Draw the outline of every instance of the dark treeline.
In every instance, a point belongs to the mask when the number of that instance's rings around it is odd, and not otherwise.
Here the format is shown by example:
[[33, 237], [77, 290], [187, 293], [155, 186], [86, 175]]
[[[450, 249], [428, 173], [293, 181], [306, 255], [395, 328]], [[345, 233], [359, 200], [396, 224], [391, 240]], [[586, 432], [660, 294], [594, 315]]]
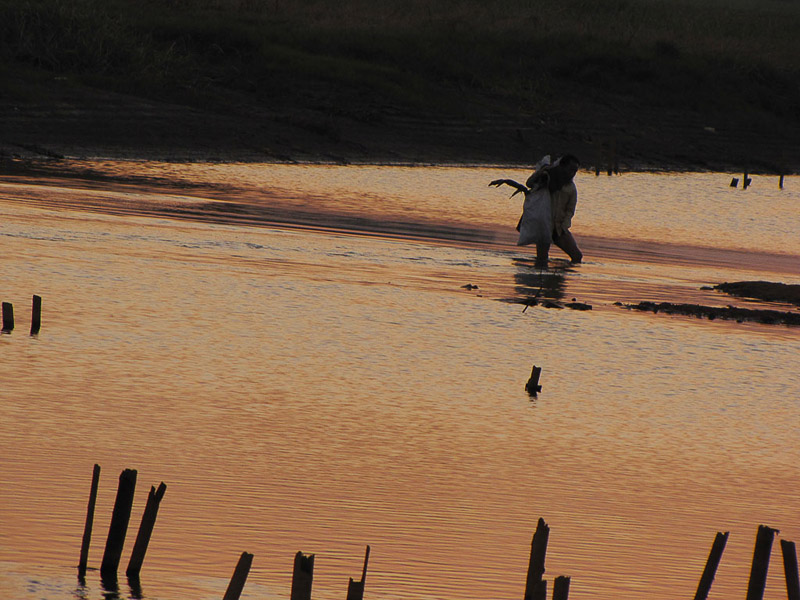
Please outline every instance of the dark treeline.
[[[743, 114], [798, 122], [800, 113], [800, 60], [796, 40], [800, 25], [800, 4], [787, 0], [585, 0], [441, 0], [136, 0], [0, 0], [0, 71], [7, 97], [25, 93], [14, 81], [51, 75], [98, 88], [211, 108], [226, 101], [226, 94], [235, 93], [272, 105], [328, 102], [339, 111], [364, 111], [365, 97], [377, 105], [417, 106], [433, 112], [477, 112], [488, 106], [505, 110], [545, 111], [555, 102], [579, 105], [584, 98], [605, 105], [621, 98], [655, 110], [683, 108], [705, 114], [738, 118]], [[353, 105], [330, 98], [331, 90], [363, 101]]]

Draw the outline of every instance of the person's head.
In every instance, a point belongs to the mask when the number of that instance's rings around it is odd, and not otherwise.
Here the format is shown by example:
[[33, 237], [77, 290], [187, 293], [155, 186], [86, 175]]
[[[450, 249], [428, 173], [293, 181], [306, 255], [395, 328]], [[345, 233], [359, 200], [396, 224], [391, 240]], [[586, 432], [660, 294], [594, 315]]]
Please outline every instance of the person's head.
[[561, 156], [558, 162], [566, 181], [572, 180], [577, 172], [580, 163], [577, 157], [572, 154], [566, 154]]

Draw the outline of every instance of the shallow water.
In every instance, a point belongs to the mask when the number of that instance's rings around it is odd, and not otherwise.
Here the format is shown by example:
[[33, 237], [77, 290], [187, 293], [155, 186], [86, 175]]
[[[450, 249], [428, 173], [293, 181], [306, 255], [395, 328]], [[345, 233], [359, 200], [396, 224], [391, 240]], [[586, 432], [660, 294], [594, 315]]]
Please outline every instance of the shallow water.
[[[314, 598], [344, 598], [349, 577], [360, 578], [365, 545], [372, 546], [365, 594], [370, 598], [513, 599], [523, 594], [530, 542], [539, 516], [551, 525], [546, 578], [571, 575], [571, 599], [692, 597], [716, 531], [732, 532], [710, 598], [744, 596], [757, 525], [778, 527], [781, 539], [800, 539], [798, 423], [800, 329], [627, 312], [613, 303], [645, 300], [752, 305], [704, 288], [719, 282], [758, 279], [800, 284], [800, 180], [788, 177], [784, 191], [771, 179], [755, 177], [749, 190], [731, 189], [725, 174], [580, 176], [575, 232], [586, 254], [586, 264], [569, 267], [557, 259], [546, 273], [531, 268], [529, 250], [514, 247], [513, 227], [522, 201], [485, 184], [498, 176], [525, 177], [497, 169], [96, 163], [78, 179], [4, 177], [0, 182], [0, 246], [4, 256], [3, 300], [15, 304], [17, 328], [0, 337], [0, 448], [0, 596], [21, 599], [114, 598], [92, 570], [82, 588], [75, 577], [93, 463], [103, 466], [89, 566], [99, 567], [120, 471], [137, 468], [139, 483], [121, 570], [125, 567], [150, 485], [168, 485], [137, 591], [122, 578], [117, 596], [172, 600], [221, 598], [241, 551], [256, 555], [243, 598], [288, 597], [295, 551], [315, 554]], [[535, 294], [593, 304], [589, 312], [519, 304]], [[765, 598], [785, 598], [779, 548], [776, 542]], [[30, 295], [43, 296], [43, 326], [38, 337], [28, 337]], [[542, 367], [543, 392], [533, 399], [523, 389], [534, 363]]]

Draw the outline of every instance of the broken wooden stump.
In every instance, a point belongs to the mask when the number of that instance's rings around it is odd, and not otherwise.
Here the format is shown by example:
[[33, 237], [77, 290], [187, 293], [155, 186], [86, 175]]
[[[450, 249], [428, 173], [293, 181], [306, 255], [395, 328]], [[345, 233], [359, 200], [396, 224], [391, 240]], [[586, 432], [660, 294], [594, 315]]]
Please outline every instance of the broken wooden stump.
[[762, 600], [765, 588], [772, 545], [777, 530], [764, 525], [760, 525], [757, 534], [746, 600]]
[[84, 580], [88, 563], [88, 554], [90, 545], [96, 501], [99, 483], [100, 466], [95, 463], [93, 471], [93, 476], [88, 504], [87, 513], [81, 549], [79, 564], [79, 580]]
[[706, 600], [712, 584], [723, 552], [728, 538], [729, 532], [722, 533], [718, 532], [715, 538], [695, 595], [694, 600]]
[[370, 546], [367, 544], [362, 573], [361, 581], [355, 581], [351, 578], [349, 579], [348, 590], [346, 600], [363, 600], [366, 575], [370, 550]]
[[534, 395], [542, 390], [542, 386], [538, 384], [541, 373], [541, 368], [534, 365], [532, 370], [531, 375], [525, 387], [526, 391], [531, 395]]
[[240, 557], [231, 579], [224, 595], [223, 600], [239, 600], [240, 596], [242, 592], [252, 564], [253, 554], [243, 552]]
[[162, 481], [157, 489], [152, 485], [134, 546], [126, 572], [126, 575], [130, 578], [137, 578], [140, 572], [155, 523], [160, 503], [166, 490], [166, 486]]
[[781, 544], [788, 600], [800, 600], [800, 576], [798, 573], [798, 566], [795, 543], [785, 540], [781, 540]]
[[6, 302], [2, 302], [2, 332], [9, 333], [14, 329], [14, 318], [13, 307], [12, 303]]
[[526, 600], [537, 600], [541, 591], [545, 569], [545, 559], [546, 551], [549, 535], [549, 527], [542, 518], [539, 518], [536, 530], [533, 536], [531, 547], [531, 551], [524, 598]]
[[314, 555], [305, 555], [299, 550], [295, 556], [292, 582], [290, 600], [310, 600], [313, 577]]
[[118, 489], [101, 567], [101, 576], [105, 579], [116, 579], [118, 569], [132, 509], [137, 474], [136, 470], [126, 469], [120, 474]]
[[738, 187], [739, 179], [735, 177], [733, 177], [730, 183], [730, 187], [735, 188], [737, 188]]
[[570, 581], [570, 577], [564, 576], [559, 576], [554, 580], [554, 584], [552, 600], [568, 600], [569, 592]]
[[33, 336], [38, 334], [41, 327], [41, 315], [42, 301], [41, 297], [37, 295], [33, 295], [32, 300], [32, 313], [30, 335]]

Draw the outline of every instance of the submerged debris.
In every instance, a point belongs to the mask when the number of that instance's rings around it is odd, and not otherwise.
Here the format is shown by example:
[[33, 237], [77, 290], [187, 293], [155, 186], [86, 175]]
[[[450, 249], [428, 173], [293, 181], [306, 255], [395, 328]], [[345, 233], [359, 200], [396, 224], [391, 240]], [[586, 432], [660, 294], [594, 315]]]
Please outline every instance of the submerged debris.
[[676, 314], [692, 316], [699, 318], [734, 320], [740, 323], [746, 321], [771, 324], [800, 325], [800, 313], [787, 312], [775, 310], [749, 309], [731, 306], [723, 307], [715, 307], [692, 304], [675, 304], [667, 302], [641, 302], [637, 304], [614, 303], [615, 305], [630, 309], [656, 313]]

